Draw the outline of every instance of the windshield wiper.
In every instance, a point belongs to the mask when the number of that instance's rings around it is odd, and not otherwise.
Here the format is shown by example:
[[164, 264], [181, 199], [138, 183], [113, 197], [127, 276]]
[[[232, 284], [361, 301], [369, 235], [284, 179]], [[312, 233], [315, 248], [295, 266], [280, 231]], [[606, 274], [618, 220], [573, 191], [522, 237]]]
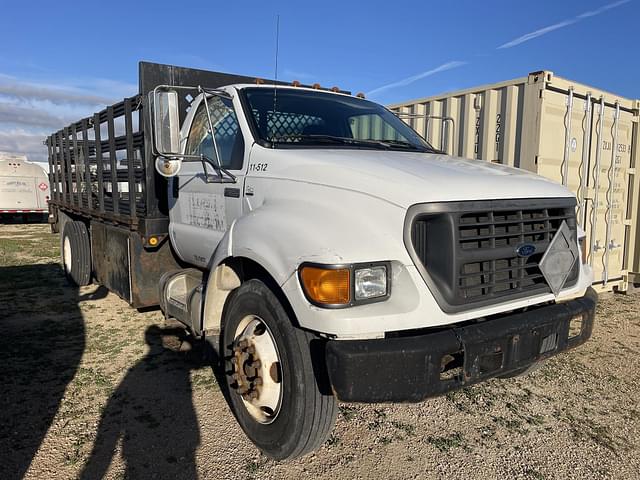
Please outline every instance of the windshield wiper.
[[385, 139], [386, 140], [366, 139], [357, 139], [348, 137], [344, 137], [325, 134], [292, 134], [271, 139], [275, 143], [296, 143], [302, 141], [312, 141], [320, 143], [329, 143], [358, 146], [381, 147], [387, 149], [399, 148], [422, 152], [441, 153], [436, 150], [418, 146], [406, 141]]
[[312, 141], [320, 143], [329, 143], [360, 146], [373, 146], [382, 147], [387, 149], [392, 146], [384, 141], [368, 139], [367, 140], [321, 134], [296, 134], [292, 135], [287, 135], [271, 139], [273, 143], [291, 143], [303, 141]]
[[408, 149], [423, 152], [436, 153], [440, 153], [438, 150], [413, 144], [407, 141], [386, 139], [383, 141], [393, 147]]

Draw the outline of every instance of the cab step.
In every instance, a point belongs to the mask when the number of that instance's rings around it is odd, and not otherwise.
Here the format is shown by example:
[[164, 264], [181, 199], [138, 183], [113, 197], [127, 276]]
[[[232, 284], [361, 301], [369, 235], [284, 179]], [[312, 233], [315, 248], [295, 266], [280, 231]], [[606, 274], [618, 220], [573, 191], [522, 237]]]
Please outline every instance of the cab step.
[[166, 317], [175, 318], [190, 328], [194, 333], [199, 334], [201, 330], [202, 298], [203, 286], [203, 272], [193, 268], [178, 270], [165, 273], [160, 279], [159, 285], [160, 293], [160, 305]]

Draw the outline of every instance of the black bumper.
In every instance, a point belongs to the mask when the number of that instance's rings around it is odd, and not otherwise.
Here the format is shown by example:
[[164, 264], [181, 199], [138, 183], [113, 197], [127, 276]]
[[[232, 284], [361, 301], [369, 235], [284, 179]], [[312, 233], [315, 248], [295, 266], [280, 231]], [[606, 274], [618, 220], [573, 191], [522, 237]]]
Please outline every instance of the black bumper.
[[[448, 328], [420, 335], [370, 340], [328, 341], [326, 356], [329, 377], [335, 394], [340, 400], [348, 402], [387, 402], [418, 401], [494, 377], [509, 374], [541, 360], [584, 343], [592, 334], [597, 294], [590, 288], [585, 296], [565, 303], [542, 306], [525, 312], [510, 314], [465, 326]], [[579, 334], [569, 338], [570, 319], [582, 315], [582, 326]]]

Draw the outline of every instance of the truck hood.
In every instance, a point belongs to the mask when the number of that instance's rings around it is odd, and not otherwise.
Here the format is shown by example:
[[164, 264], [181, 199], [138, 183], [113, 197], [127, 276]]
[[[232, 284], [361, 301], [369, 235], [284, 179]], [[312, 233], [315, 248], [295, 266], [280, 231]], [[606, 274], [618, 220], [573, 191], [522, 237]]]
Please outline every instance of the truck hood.
[[523, 198], [572, 197], [572, 193], [560, 184], [523, 170], [479, 160], [471, 160], [439, 154], [416, 153], [389, 151], [335, 149], [331, 150], [302, 149], [261, 149], [260, 153], [254, 151], [250, 163], [261, 162], [268, 164], [267, 171], [259, 175], [324, 185], [359, 192], [379, 198], [405, 208], [420, 202]]

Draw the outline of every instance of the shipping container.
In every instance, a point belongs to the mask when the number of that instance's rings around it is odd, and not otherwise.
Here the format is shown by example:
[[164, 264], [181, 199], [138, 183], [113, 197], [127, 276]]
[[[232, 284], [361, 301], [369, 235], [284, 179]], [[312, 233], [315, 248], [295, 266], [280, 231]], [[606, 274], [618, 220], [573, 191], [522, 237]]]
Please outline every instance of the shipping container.
[[564, 184], [574, 192], [578, 199], [578, 220], [587, 235], [587, 255], [594, 270], [595, 284], [599, 290], [627, 290], [631, 284], [640, 282], [640, 252], [638, 228], [639, 186], [640, 172], [636, 173], [639, 157], [638, 120], [640, 101], [629, 99], [556, 76], [551, 71], [539, 71], [517, 79], [395, 104], [388, 106], [429, 141], [435, 147], [451, 155], [494, 162], [526, 169]]
[[44, 215], [48, 212], [47, 202], [49, 198], [49, 184], [47, 175], [43, 168], [35, 163], [29, 162], [25, 156], [6, 154], [0, 151], [0, 217], [20, 215], [26, 217], [30, 214]]

